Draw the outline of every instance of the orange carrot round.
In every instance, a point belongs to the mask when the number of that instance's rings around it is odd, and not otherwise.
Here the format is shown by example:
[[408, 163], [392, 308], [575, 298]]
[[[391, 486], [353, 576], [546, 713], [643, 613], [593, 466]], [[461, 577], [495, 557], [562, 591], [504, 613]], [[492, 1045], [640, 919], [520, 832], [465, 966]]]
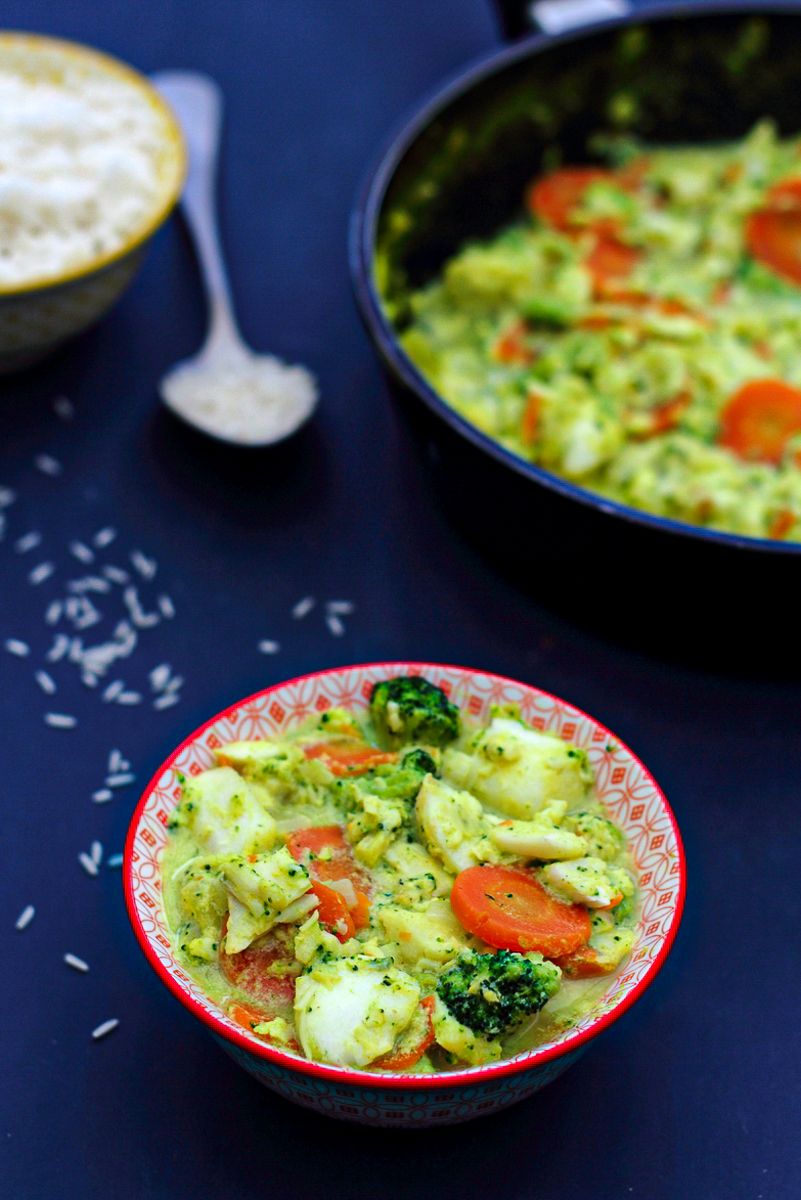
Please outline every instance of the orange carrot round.
[[795, 434], [801, 432], [801, 390], [776, 378], [747, 382], [732, 396], [722, 413], [719, 444], [731, 450], [743, 459], [778, 464], [783, 456], [787, 442]]
[[403, 1035], [394, 1049], [376, 1061], [373, 1065], [388, 1070], [399, 1071], [406, 1070], [417, 1063], [434, 1042], [435, 1036], [432, 1017], [435, 1003], [433, 995], [421, 1000], [419, 1013], [413, 1020], [409, 1036]]
[[762, 208], [751, 214], [745, 225], [745, 239], [747, 248], [753, 257], [790, 282], [801, 285], [801, 179], [790, 179], [775, 185], [768, 193]]
[[335, 741], [331, 740], [303, 746], [304, 755], [309, 759], [318, 759], [334, 774], [340, 777], [362, 775], [376, 766], [396, 762], [398, 757], [396, 753], [383, 751], [360, 741]]
[[313, 879], [324, 882], [349, 878], [355, 889], [369, 896], [372, 890], [372, 882], [367, 871], [356, 863], [341, 826], [329, 825], [296, 830], [290, 834], [287, 840], [287, 847], [291, 855], [308, 869]]
[[454, 913], [465, 929], [495, 948], [521, 952], [538, 951], [548, 957], [569, 954], [588, 941], [591, 931], [590, 915], [584, 906], [561, 902], [549, 893], [530, 872], [514, 868], [487, 865], [467, 868], [458, 875], [452, 888], [451, 903]]
[[596, 167], [563, 167], [534, 181], [528, 192], [528, 205], [533, 214], [545, 223], [563, 231], [571, 228], [574, 224], [573, 212], [580, 204], [588, 187], [599, 182], [615, 182], [613, 171]]

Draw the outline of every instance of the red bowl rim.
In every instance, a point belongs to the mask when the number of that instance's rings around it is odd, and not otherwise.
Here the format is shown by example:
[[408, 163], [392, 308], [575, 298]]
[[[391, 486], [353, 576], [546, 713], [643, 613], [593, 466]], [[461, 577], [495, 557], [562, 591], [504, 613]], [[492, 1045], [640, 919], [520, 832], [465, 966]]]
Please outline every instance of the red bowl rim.
[[[687, 882], [685, 854], [676, 818], [664, 793], [646, 766], [617, 735], [579, 707], [533, 685], [494, 672], [449, 664], [402, 661], [363, 663], [329, 668], [282, 681], [239, 700], [205, 721], [182, 741], [151, 777], [132, 815], [124, 848], [123, 883], [126, 907], [138, 944], [157, 975], [178, 1000], [217, 1035], [248, 1053], [290, 1071], [308, 1075], [334, 1085], [342, 1084], [376, 1088], [420, 1090], [475, 1084], [520, 1073], [576, 1051], [616, 1021], [639, 998], [660, 971], [675, 940], [684, 906]], [[530, 689], [547, 698], [567, 705], [617, 743], [643, 771], [646, 779], [654, 789], [669, 820], [675, 837], [679, 870], [679, 888], [673, 915], [662, 947], [640, 981], [614, 1007], [588, 1028], [553, 1046], [545, 1046], [522, 1057], [451, 1072], [439, 1072], [429, 1075], [385, 1074], [328, 1065], [302, 1059], [264, 1043], [257, 1043], [231, 1028], [198, 1004], [162, 965], [140, 923], [133, 890], [132, 851], [142, 812], [160, 778], [173, 764], [179, 755], [209, 728], [246, 705], [292, 685], [349, 671], [371, 669], [424, 671], [431, 668], [476, 675]]]

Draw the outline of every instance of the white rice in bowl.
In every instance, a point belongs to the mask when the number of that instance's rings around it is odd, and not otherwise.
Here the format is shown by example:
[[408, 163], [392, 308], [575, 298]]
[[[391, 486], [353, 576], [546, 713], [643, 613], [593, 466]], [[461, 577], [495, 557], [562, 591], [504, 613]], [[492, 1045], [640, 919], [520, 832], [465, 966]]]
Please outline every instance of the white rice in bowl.
[[170, 115], [138, 75], [113, 60], [77, 45], [13, 34], [0, 34], [0, 292], [33, 286], [83, 271], [117, 254], [148, 233], [174, 191], [182, 166], [179, 136]]

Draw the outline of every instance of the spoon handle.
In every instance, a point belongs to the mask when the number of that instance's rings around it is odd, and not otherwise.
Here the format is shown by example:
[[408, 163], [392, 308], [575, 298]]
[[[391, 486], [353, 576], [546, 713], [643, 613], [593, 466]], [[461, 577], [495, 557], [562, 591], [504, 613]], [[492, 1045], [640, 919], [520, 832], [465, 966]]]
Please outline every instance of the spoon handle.
[[222, 93], [217, 84], [209, 77], [199, 73], [180, 71], [171, 71], [154, 74], [152, 81], [173, 109], [181, 125], [188, 148], [189, 168], [181, 202], [199, 259], [209, 306], [209, 328], [204, 350], [206, 356], [244, 349], [234, 313], [231, 291], [217, 227], [215, 203], [215, 181], [222, 120]]

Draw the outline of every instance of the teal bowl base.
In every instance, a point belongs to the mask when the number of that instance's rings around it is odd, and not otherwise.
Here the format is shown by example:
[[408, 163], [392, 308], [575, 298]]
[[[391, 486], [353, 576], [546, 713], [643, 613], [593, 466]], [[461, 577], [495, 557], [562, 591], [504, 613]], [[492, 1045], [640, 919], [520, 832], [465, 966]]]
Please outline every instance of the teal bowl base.
[[561, 1075], [586, 1050], [583, 1046], [552, 1061], [502, 1077], [477, 1078], [475, 1084], [436, 1088], [365, 1087], [311, 1076], [304, 1073], [291, 1071], [246, 1052], [221, 1038], [214, 1040], [241, 1066], [261, 1083], [290, 1101], [334, 1119], [373, 1126], [403, 1128], [422, 1128], [460, 1123], [496, 1112], [526, 1098]]

